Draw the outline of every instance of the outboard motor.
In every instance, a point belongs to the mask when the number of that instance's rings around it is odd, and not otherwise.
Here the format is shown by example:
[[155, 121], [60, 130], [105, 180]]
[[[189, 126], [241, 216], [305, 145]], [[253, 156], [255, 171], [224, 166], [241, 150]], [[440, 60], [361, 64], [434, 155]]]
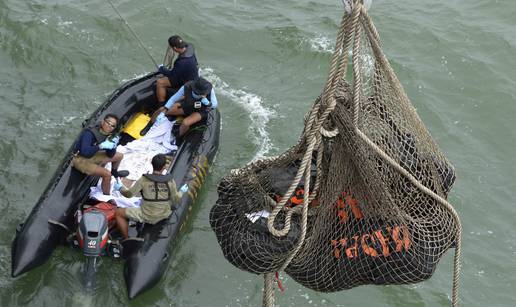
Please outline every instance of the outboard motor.
[[80, 221], [79, 228], [77, 232], [77, 238], [79, 243], [79, 247], [82, 249], [85, 256], [92, 257], [100, 256], [104, 255], [108, 241], [108, 222], [104, 214], [96, 209], [85, 212]]
[[93, 209], [86, 211], [82, 217], [78, 215], [79, 225], [76, 235], [79, 247], [83, 250], [83, 253], [86, 257], [83, 270], [83, 277], [86, 294], [94, 294], [96, 286], [96, 264], [100, 256], [104, 255], [108, 241], [108, 222], [106, 216], [100, 211], [93, 208]]

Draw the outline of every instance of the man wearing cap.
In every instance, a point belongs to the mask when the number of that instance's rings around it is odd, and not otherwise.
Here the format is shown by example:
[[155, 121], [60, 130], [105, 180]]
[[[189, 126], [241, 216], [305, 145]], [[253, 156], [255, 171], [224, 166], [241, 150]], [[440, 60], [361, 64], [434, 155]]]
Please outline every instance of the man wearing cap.
[[191, 125], [201, 121], [205, 121], [210, 110], [215, 108], [219, 105], [212, 84], [204, 78], [200, 77], [194, 81], [189, 81], [176, 92], [167, 102], [164, 107], [160, 109], [161, 113], [157, 116], [156, 120], [157, 124], [168, 116], [184, 116], [179, 129], [179, 136], [183, 136], [187, 132]]
[[168, 88], [179, 88], [189, 81], [197, 79], [199, 77], [198, 72], [198, 63], [195, 54], [193, 45], [184, 41], [179, 35], [173, 35], [168, 40], [168, 44], [178, 55], [171, 70], [166, 69], [163, 65], [160, 64], [159, 71], [166, 76], [159, 79], [158, 78], [156, 88], [158, 104], [162, 106], [166, 99]]

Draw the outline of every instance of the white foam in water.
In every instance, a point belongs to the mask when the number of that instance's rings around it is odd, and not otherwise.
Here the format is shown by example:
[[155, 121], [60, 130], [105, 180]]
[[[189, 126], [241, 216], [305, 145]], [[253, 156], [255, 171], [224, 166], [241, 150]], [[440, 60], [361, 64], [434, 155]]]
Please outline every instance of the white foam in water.
[[370, 54], [361, 54], [360, 57], [360, 59], [362, 63], [363, 72], [367, 77], [371, 78], [373, 74], [375, 60], [374, 59]]
[[132, 77], [129, 79], [123, 79], [120, 81], [120, 85], [121, 85], [133, 80], [139, 79], [149, 74], [151, 72], [145, 72], [137, 74], [136, 74]]
[[256, 144], [258, 148], [258, 152], [254, 156], [253, 160], [259, 159], [265, 156], [270, 150], [272, 146], [269, 134], [266, 128], [271, 117], [275, 115], [274, 111], [264, 106], [261, 98], [255, 94], [239, 89], [233, 89], [216, 75], [211, 68], [202, 68], [199, 73], [213, 83], [217, 95], [222, 95], [228, 97], [249, 113], [251, 119], [251, 123], [249, 127], [249, 133], [254, 144]]
[[325, 36], [321, 35], [311, 39], [310, 40], [309, 42], [313, 51], [327, 53], [333, 53], [334, 48], [334, 44], [333, 40]]
[[46, 129], [54, 129], [54, 128], [66, 126], [73, 121], [79, 117], [76, 116], [66, 116], [61, 119], [63, 120], [57, 120], [48, 118], [35, 121], [34, 124], [37, 126], [42, 127]]
[[61, 20], [60, 16], [59, 18], [60, 20], [58, 22], [58, 26], [66, 27], [71, 25], [74, 23], [71, 21], [65, 21]]
[[[310, 40], [310, 44], [313, 51], [327, 53], [333, 53], [335, 45], [334, 42], [327, 37], [323, 36], [319, 36]], [[374, 58], [369, 54], [360, 54], [360, 60], [362, 63], [363, 71], [361, 71], [367, 75], [365, 76], [371, 77], [373, 72], [374, 66]], [[348, 54], [349, 58], [348, 59], [348, 63], [352, 63], [352, 50], [349, 50]]]
[[[67, 36], [71, 36], [72, 34], [70, 33], [78, 32], [78, 29], [75, 27], [74, 22], [67, 20], [62, 20], [64, 19], [60, 16], [58, 16], [57, 26], [58, 30], [62, 32], [63, 34]], [[80, 32], [84, 32], [84, 29], [83, 31]]]

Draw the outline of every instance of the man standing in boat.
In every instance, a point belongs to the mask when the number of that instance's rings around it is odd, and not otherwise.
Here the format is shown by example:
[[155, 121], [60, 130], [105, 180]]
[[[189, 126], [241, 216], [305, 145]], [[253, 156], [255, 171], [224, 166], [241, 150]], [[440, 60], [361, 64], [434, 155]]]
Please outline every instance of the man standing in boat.
[[114, 187], [115, 190], [119, 190], [122, 195], [129, 198], [140, 195], [143, 200], [140, 208], [117, 208], [116, 215], [117, 228], [125, 239], [128, 237], [128, 219], [143, 223], [155, 224], [164, 219], [168, 218], [172, 211], [171, 204], [176, 204], [180, 202], [182, 195], [188, 191], [188, 185], [184, 184], [178, 192], [175, 182], [171, 177], [163, 174], [166, 164], [166, 156], [163, 154], [157, 154], [152, 159], [153, 173], [144, 175], [129, 189], [117, 182]]
[[187, 82], [198, 78], [198, 64], [193, 45], [184, 41], [179, 35], [173, 35], [168, 40], [168, 44], [178, 55], [177, 59], [174, 62], [173, 67], [170, 71], [161, 64], [158, 71], [166, 76], [165, 77], [159, 78], [156, 85], [156, 93], [159, 106], [164, 104], [167, 97], [167, 90], [170, 88], [177, 89], [184, 85]]
[[156, 120], [157, 124], [168, 116], [184, 116], [179, 129], [179, 137], [183, 136], [193, 124], [206, 120], [209, 112], [218, 106], [218, 102], [212, 84], [204, 78], [201, 77], [193, 81], [188, 82], [177, 91], [167, 102], [164, 107], [159, 109], [160, 113]]
[[[85, 129], [82, 133], [74, 148], [75, 153], [72, 162], [73, 167], [85, 174], [95, 176], [100, 176], [102, 179], [101, 187], [104, 195], [110, 195], [111, 184], [110, 184], [112, 175], [116, 177], [123, 177], [128, 175], [129, 171], [118, 171], [118, 167], [124, 155], [115, 151], [118, 144], [119, 137], [112, 138], [118, 124], [118, 117], [113, 114], [107, 114], [100, 124]], [[111, 172], [102, 166], [108, 162], [112, 162]]]

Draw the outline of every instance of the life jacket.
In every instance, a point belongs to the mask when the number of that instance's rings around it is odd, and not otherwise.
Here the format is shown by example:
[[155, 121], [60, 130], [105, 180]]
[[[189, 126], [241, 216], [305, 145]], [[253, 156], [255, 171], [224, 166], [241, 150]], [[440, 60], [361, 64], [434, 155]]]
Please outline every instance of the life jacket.
[[[170, 175], [145, 174], [142, 176], [144, 176], [152, 182], [154, 183], [154, 187], [155, 193], [154, 198], [146, 198], [143, 193], [143, 191], [141, 191], [142, 198], [146, 201], [152, 202], [156, 202], [169, 201], [171, 198], [171, 191], [168, 183], [171, 179]], [[165, 198], [159, 198], [159, 193], [160, 189], [161, 191], [166, 190], [167, 192], [167, 197]]]
[[96, 126], [91, 126], [87, 128], [86, 129], [92, 132], [95, 138], [95, 142], [94, 145], [97, 145], [101, 143], [107, 139], [110, 135], [109, 134], [107, 135], [102, 133], [100, 127], [100, 125], [94, 125]]
[[303, 204], [304, 198], [304, 189], [299, 187], [295, 190], [293, 197], [292, 195], [289, 200], [292, 205], [292, 206], [301, 205]]
[[[200, 98], [194, 98], [192, 94], [193, 84], [196, 81], [188, 81], [184, 86], [184, 100], [183, 98], [184, 103], [190, 107], [195, 110], [200, 110], [205, 109], [212, 106], [211, 105], [211, 91], [206, 97], [210, 102], [208, 106], [202, 104], [201, 101], [202, 97]], [[196, 102], [197, 103], [199, 107], [195, 107]]]
[[[294, 192], [292, 196], [288, 199], [286, 205], [290, 207], [293, 207], [298, 205], [302, 205], [304, 200], [304, 188], [302, 187], [297, 187]], [[276, 195], [276, 202], [280, 201], [282, 197], [280, 195]], [[316, 200], [312, 201], [312, 205], [315, 205], [314, 202]]]
[[[94, 146], [99, 144], [106, 140], [106, 139], [112, 135], [106, 135], [102, 133], [101, 134], [100, 124], [95, 124], [97, 125], [92, 125], [84, 129], [85, 131], [88, 130], [94, 135], [94, 142], [93, 144]], [[74, 152], [80, 154], [79, 142], [77, 141], [74, 148]]]

